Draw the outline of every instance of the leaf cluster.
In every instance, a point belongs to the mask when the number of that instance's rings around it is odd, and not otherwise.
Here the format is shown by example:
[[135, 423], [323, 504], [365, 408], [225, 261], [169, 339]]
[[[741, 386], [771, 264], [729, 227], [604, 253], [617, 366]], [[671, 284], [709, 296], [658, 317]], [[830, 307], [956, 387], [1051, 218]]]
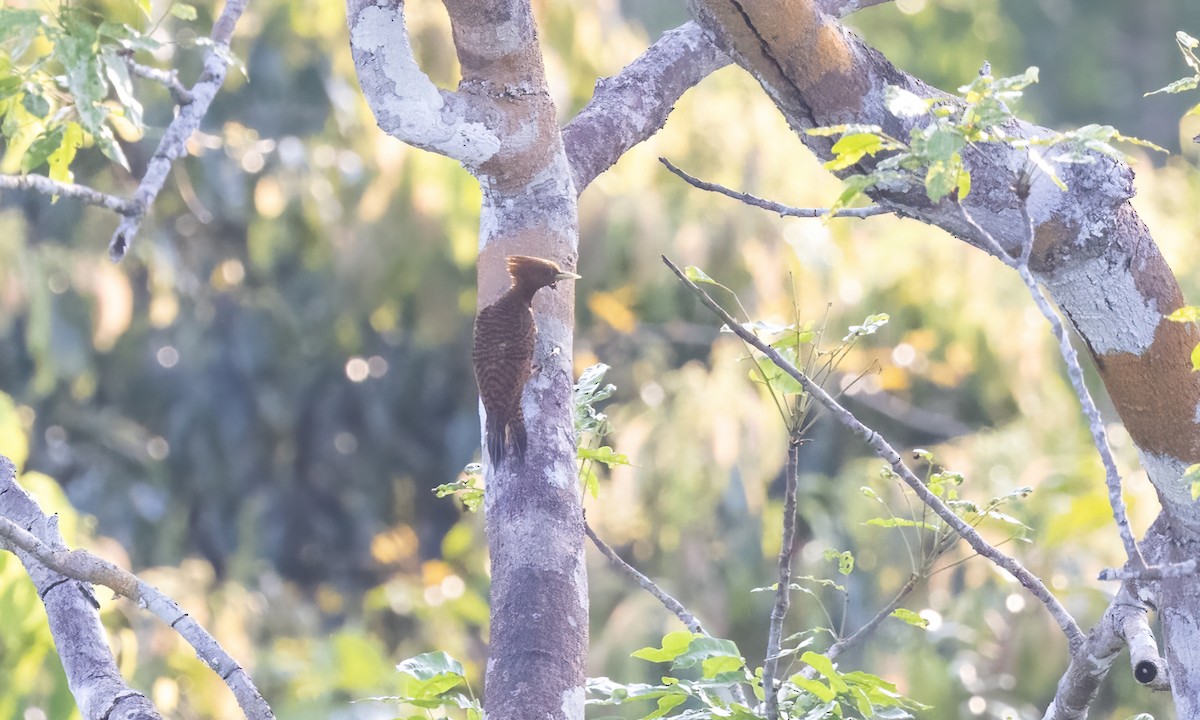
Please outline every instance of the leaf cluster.
[[1015, 115], [1010, 106], [1022, 96], [1026, 87], [1038, 81], [1038, 69], [1032, 66], [1019, 76], [996, 78], [985, 70], [970, 83], [959, 88], [957, 97], [926, 99], [900, 87], [888, 86], [884, 105], [893, 116], [916, 123], [906, 140], [890, 136], [878, 126], [849, 124], [813, 128], [807, 133], [816, 136], [840, 136], [831, 148], [834, 156], [824, 167], [835, 172], [861, 165], [866, 158], [877, 159], [865, 171], [844, 176], [844, 190], [830, 208], [827, 219], [871, 188], [902, 190], [920, 181], [929, 199], [935, 204], [948, 196], [967, 197], [971, 188], [971, 175], [962, 155], [968, 147], [995, 142], [1027, 151], [1032, 165], [1046, 174], [1063, 190], [1067, 189], [1055, 170], [1056, 164], [1094, 162], [1098, 154], [1120, 160], [1129, 159], [1114, 143], [1127, 143], [1166, 152], [1149, 141], [1123, 135], [1111, 126], [1091, 124], [1073, 131], [1051, 133], [1041, 137], [1027, 138], [1015, 132]]
[[[370, 698], [372, 701], [397, 703], [426, 710], [441, 710], [448, 717], [460, 717], [466, 720], [481, 720], [483, 713], [482, 705], [471, 690], [461, 663], [444, 652], [436, 651], [409, 658], [396, 665], [400, 678], [400, 693], [394, 696]], [[415, 714], [410, 716], [405, 716], [405, 720], [428, 720], [431, 714]]]
[[[79, 148], [94, 144], [112, 161], [129, 170], [129, 164], [114, 134], [114, 129], [129, 137], [140, 137], [144, 130], [141, 103], [136, 98], [126, 58], [136, 52], [157, 50], [161, 44], [142, 31], [127, 24], [112, 22], [85, 8], [63, 3], [53, 12], [45, 10], [0, 8], [0, 129], [6, 145], [6, 155], [20, 158], [20, 172], [29, 173], [45, 165], [52, 180], [71, 181], [70, 166]], [[148, 19], [149, 3], [139, 4]]]
[[[595, 706], [623, 705], [639, 701], [654, 701], [654, 708], [638, 716], [642, 720], [673, 718], [681, 720], [708, 720], [713, 718], [760, 719], [759, 707], [750, 707], [735, 687], [751, 684], [758, 700], [762, 701], [761, 668], [751, 674], [733, 641], [677, 630], [664, 636], [660, 648], [646, 647], [633, 653], [633, 657], [660, 663], [670, 663], [669, 673], [663, 677], [660, 684], [620, 683], [606, 677], [589, 679], [587, 704]], [[799, 672], [781, 684], [780, 717], [788, 719], [845, 718], [909, 718], [912, 711], [927, 707], [897, 693], [895, 686], [869, 673], [859, 672], [842, 673], [826, 656], [807, 651], [800, 659], [815, 671], [813, 679]]]
[[607, 415], [596, 408], [596, 404], [610, 398], [616, 389], [615, 385], [603, 382], [605, 375], [610, 368], [606, 364], [598, 363], [585, 369], [573, 388], [573, 412], [577, 446], [577, 457], [580, 461], [580, 475], [586, 489], [595, 498], [599, 492], [599, 479], [594, 467], [599, 463], [610, 469], [616, 466], [632, 464], [626, 455], [615, 451], [612, 447], [600, 444], [611, 431], [612, 427]]
[[[1200, 45], [1199, 40], [1182, 31], [1177, 31], [1176, 36], [1176, 41], [1187, 65], [1193, 72], [1192, 76], [1179, 79], [1162, 88], [1147, 93], [1143, 96], [1148, 96], [1162, 93], [1175, 94], [1191, 91], [1200, 87], [1200, 58], [1197, 57], [1196, 50]], [[1200, 115], [1200, 102], [1188, 110], [1187, 115]]]

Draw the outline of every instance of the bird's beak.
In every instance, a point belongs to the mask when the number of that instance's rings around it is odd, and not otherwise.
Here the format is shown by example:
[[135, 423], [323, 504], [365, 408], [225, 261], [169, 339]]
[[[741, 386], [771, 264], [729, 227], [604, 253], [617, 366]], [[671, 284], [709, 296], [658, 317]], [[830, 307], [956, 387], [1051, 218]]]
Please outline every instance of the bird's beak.
[[554, 281], [556, 282], [566, 280], [570, 280], [579, 279], [582, 277], [577, 274], [565, 271], [561, 271], [554, 276]]

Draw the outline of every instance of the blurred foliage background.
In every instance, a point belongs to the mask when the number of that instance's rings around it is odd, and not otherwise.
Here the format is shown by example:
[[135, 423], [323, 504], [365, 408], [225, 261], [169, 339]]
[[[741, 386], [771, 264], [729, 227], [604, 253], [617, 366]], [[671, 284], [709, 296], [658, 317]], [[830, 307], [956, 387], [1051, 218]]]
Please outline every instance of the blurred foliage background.
[[[477, 679], [485, 661], [488, 581], [482, 519], [431, 493], [478, 456], [479, 432], [469, 360], [479, 195], [475, 182], [454, 162], [405, 147], [377, 130], [353, 76], [342, 4], [316, 0], [255, 0], [240, 23], [233, 47], [248, 73], [233, 72], [123, 265], [110, 265], [104, 251], [116, 217], [75, 203], [15, 192], [0, 196], [0, 449], [24, 467], [23, 483], [66, 519], [66, 537], [142, 574], [195, 614], [250, 671], [282, 718], [392, 718], [395, 708], [358, 700], [395, 691], [394, 662], [436, 647], [461, 658]], [[1027, 484], [1035, 493], [1010, 511], [1033, 528], [1030, 544], [1006, 544], [1053, 586], [1086, 626], [1099, 617], [1108, 596], [1094, 574], [1120, 558], [1099, 466], [1045, 325], [1018, 282], [1001, 266], [934, 229], [890, 218], [829, 223], [781, 219], [684, 186], [655, 161], [661, 154], [701, 177], [800, 206], [828, 205], [839, 187], [791, 134], [758, 87], [736, 68], [723, 69], [686, 95], [660, 135], [631, 152], [582, 195], [576, 368], [604, 361], [618, 390], [606, 409], [617, 428], [610, 442], [636, 464], [608, 475], [587, 513], [601, 534], [758, 664], [764, 647], [770, 597], [750, 590], [773, 582], [786, 433], [768, 397], [749, 378], [743, 352], [669, 275], [657, 256], [700, 267], [734, 290], [757, 319], [828, 321], [831, 336], [876, 311], [893, 319], [843, 361], [847, 377], [868, 371], [847, 402], [901, 447], [931, 447], [940, 463], [967, 476], [962, 495], [980, 501]], [[900, 66], [945, 89], [966, 83], [986, 58], [999, 76], [1040, 64], [1042, 83], [1028, 91], [1022, 115], [1057, 127], [1102, 122], [1183, 153], [1138, 164], [1138, 207], [1192, 300], [1196, 298], [1199, 181], [1188, 97], [1140, 96], [1186, 74], [1173, 40], [1175, 30], [1200, 31], [1200, 4], [1180, 2], [902, 0], [854, 15], [848, 21]], [[1065, 648], [1045, 613], [989, 566], [959, 553], [905, 604], [932, 620], [926, 631], [889, 621], [865, 650], [841, 661], [882, 675], [934, 709], [928, 718], [1040, 716], [1065, 665]], [[822, 595], [836, 624], [861, 625], [909, 577], [909, 559], [894, 531], [861, 524], [880, 510], [858, 490], [872, 485], [899, 514], [907, 508], [859, 443], [821, 422], [801, 455], [802, 575], [836, 576], [825, 548], [855, 551], [848, 603]], [[548, 72], [564, 122], [589, 99], [595, 78], [616, 73], [662, 31], [687, 19], [682, 3], [536, 2]], [[235, 717], [233, 698], [171, 631], [127, 603], [105, 600], [103, 613], [123, 668], [173, 718]], [[0, 677], [0, 718], [65, 718], [71, 705], [37, 599], [14, 558], [0, 555]], [[679, 624], [592, 555], [592, 673], [629, 681], [657, 677], [660, 669], [628, 656]], [[411, 33], [423, 66], [445, 88], [457, 83], [457, 65], [440, 2], [408, 2]], [[202, 50], [183, 40], [206, 33], [216, 8], [202, 2], [194, 24], [166, 17], [158, 62], [195, 78]], [[1093, 717], [1165, 712], [1167, 700], [1138, 690], [1119, 659]], [[149, 132], [118, 138], [138, 177], [172, 107], [163, 88], [139, 82]], [[1112, 427], [1138, 531], [1158, 508], [1125, 433]], [[119, 193], [131, 190], [132, 178], [87, 147], [75, 165], [76, 181]], [[830, 624], [812, 597], [797, 595], [789, 631]], [[101, 13], [125, 17], [126, 0], [91, 3]]]

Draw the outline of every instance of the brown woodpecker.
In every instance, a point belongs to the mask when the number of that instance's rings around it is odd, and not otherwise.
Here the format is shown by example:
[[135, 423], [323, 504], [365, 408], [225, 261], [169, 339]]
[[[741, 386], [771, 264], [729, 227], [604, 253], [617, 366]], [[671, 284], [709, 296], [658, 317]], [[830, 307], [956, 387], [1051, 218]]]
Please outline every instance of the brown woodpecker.
[[558, 281], [579, 278], [576, 274], [564, 271], [555, 263], [544, 259], [526, 256], [508, 256], [506, 265], [513, 282], [508, 291], [496, 301], [479, 312], [474, 325], [473, 361], [480, 397], [486, 412], [486, 444], [492, 465], [498, 465], [504, 458], [507, 444], [511, 444], [518, 460], [522, 460], [527, 444], [527, 438], [521, 403], [524, 387], [531, 374], [536, 335], [531, 303], [536, 291], [547, 286], [553, 288]]

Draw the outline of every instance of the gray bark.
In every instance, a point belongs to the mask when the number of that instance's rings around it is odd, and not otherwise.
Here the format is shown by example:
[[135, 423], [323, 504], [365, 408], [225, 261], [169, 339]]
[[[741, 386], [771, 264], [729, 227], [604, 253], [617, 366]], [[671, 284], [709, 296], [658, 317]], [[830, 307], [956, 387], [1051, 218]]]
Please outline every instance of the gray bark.
[[[84, 718], [91, 720], [159, 720], [161, 716], [146, 697], [126, 684], [117, 667], [106, 638], [91, 585], [68, 578], [50, 570], [27, 553], [13, 548], [33, 581], [46, 610], [51, 631], [73, 696]], [[10, 460], [0, 455], [0, 515], [24, 528], [55, 549], [64, 549], [65, 545], [58, 531], [56, 517], [46, 517], [31, 497], [15, 481], [15, 468]]]

